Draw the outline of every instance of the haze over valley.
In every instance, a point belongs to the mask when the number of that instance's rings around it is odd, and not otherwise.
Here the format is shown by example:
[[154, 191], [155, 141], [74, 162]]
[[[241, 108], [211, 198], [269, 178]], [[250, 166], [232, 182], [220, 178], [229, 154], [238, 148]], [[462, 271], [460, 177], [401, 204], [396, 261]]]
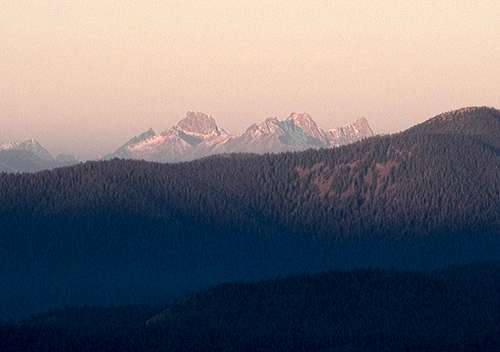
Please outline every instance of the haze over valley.
[[319, 352], [500, 352], [500, 10], [499, 1], [442, 0], [437, 2], [367, 1], [202, 1], [194, 0], [136, 1], [122, 0], [52, 1], [6, 0], [0, 13], [0, 352], [263, 352], [296, 351]]

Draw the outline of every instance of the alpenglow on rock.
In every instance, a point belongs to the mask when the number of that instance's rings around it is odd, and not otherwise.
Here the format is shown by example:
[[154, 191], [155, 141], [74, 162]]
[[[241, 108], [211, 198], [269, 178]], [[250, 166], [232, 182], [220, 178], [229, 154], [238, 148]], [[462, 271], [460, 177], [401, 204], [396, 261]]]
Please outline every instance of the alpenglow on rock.
[[366, 119], [362, 118], [351, 124], [329, 130], [322, 130], [308, 113], [292, 113], [288, 118], [283, 120], [273, 117], [252, 125], [239, 135], [231, 135], [218, 126], [214, 118], [201, 112], [187, 112], [186, 116], [173, 127], [161, 133], [157, 134], [151, 129], [131, 139], [113, 153], [105, 157], [105, 159], [117, 158], [128, 159], [141, 159], [150, 161], [169, 162], [187, 161], [215, 154], [236, 153], [276, 153], [290, 151], [299, 151], [314, 148], [329, 148], [349, 144], [374, 135]]

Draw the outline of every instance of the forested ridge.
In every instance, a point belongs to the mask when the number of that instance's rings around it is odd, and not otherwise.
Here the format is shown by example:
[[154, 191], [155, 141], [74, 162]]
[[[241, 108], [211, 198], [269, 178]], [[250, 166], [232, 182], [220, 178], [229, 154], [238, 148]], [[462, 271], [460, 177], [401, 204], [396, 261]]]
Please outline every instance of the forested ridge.
[[470, 136], [494, 147], [498, 149], [500, 146], [500, 115], [498, 109], [485, 107], [480, 108], [476, 107], [469, 107], [440, 114], [428, 120], [409, 129], [406, 133], [427, 134], [436, 134], [445, 135], [454, 134]]
[[337, 149], [259, 156], [245, 155], [214, 157], [188, 163], [174, 164], [159, 164], [136, 161], [89, 162], [80, 166], [47, 171], [32, 175], [1, 175], [0, 180], [2, 221], [7, 224], [18, 216], [22, 218], [22, 222], [59, 216], [87, 219], [135, 215], [149, 220], [168, 223], [187, 219], [191, 222], [225, 227], [233, 223], [242, 231], [241, 222], [257, 226], [268, 224], [306, 236], [338, 238], [353, 236], [423, 235], [435, 232], [439, 227], [451, 231], [464, 231], [480, 225], [497, 229], [499, 216], [500, 162], [497, 149], [462, 135], [417, 135], [389, 137], [376, 137], [361, 143]]
[[500, 154], [498, 140], [500, 111], [488, 108], [471, 108], [439, 116], [400, 134], [373, 138], [340, 148], [258, 156], [241, 154], [216, 156], [186, 163], [166, 164], [118, 160], [94, 162], [32, 174], [0, 174], [0, 181], [0, 273], [13, 290], [2, 294], [0, 304], [3, 311], [22, 312], [51, 307], [55, 303], [113, 303], [136, 303], [223, 281], [265, 278], [280, 274], [320, 271], [342, 267], [390, 266], [418, 268], [498, 258], [500, 251]]
[[40, 315], [19, 322], [0, 325], [0, 350], [5, 351], [58, 351], [124, 351], [351, 351], [497, 351], [500, 344], [500, 267], [498, 263], [486, 263], [479, 265], [451, 268], [426, 273], [373, 270], [340, 271], [302, 275], [265, 281], [231, 283], [190, 294], [163, 308], [129, 306], [106, 308], [84, 307], [63, 309]]

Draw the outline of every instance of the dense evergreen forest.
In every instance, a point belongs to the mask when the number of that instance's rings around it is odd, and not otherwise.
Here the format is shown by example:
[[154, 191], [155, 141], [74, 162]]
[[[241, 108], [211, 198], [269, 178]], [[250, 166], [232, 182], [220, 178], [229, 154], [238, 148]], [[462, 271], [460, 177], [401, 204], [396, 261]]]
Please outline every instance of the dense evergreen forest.
[[443, 352], [474, 351], [489, 352], [498, 351], [500, 344], [500, 263], [490, 263], [422, 273], [374, 270], [338, 271], [257, 282], [223, 284], [210, 289], [190, 294], [163, 308], [143, 307], [126, 307], [100, 308], [86, 307], [62, 309], [15, 323], [6, 323], [0, 326], [0, 350], [5, 352], [24, 351], [40, 352], [127, 351], [397, 351], [436, 351]]
[[8, 290], [0, 291], [0, 310], [5, 317], [23, 315], [57, 306], [89, 303], [102, 305], [146, 303], [163, 304], [171, 297], [187, 291], [226, 281], [260, 279], [303, 272], [316, 272], [341, 268], [384, 267], [424, 269], [498, 258], [500, 254], [500, 153], [498, 144], [500, 112], [490, 108], [474, 108], [441, 115], [400, 134], [373, 138], [340, 148], [267, 155], [221, 155], [187, 163], [165, 164], [120, 160], [94, 162], [32, 174], [0, 174], [0, 276]]

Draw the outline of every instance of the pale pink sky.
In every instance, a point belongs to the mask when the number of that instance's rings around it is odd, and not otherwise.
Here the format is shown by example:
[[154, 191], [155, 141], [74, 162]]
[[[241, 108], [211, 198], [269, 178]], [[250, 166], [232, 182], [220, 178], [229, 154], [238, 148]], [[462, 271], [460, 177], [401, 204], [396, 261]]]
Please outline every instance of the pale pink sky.
[[292, 111], [308, 111], [322, 127], [336, 127], [364, 115], [378, 132], [397, 131], [440, 112], [471, 105], [500, 106], [500, 1], [381, 1], [306, 1], [302, 0], [266, 1], [215, 0], [211, 1], [49, 0], [2, 0], [0, 4], [0, 142], [35, 137], [54, 153], [65, 151], [86, 158], [96, 157], [111, 151], [130, 137], [150, 127], [160, 131], [172, 126], [190, 109], [211, 113], [228, 131], [238, 132], [252, 123], [270, 116], [286, 117]]

